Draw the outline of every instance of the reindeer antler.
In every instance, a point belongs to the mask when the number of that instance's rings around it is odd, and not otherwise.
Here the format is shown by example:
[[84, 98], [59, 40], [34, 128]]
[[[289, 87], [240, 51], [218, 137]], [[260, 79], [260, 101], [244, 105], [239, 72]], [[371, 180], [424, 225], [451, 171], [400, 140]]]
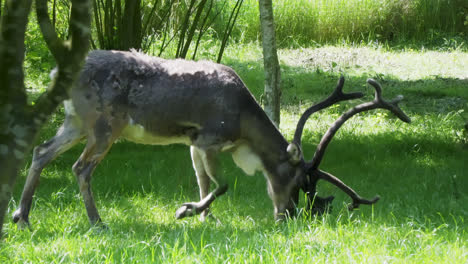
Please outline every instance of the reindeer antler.
[[361, 104], [356, 106], [349, 110], [337, 119], [331, 126], [324, 135], [321, 140], [317, 148], [313, 158], [311, 162], [307, 164], [310, 169], [317, 169], [323, 157], [326, 148], [333, 137], [340, 127], [350, 118], [356, 114], [361, 112], [379, 108], [386, 109], [392, 112], [403, 121], [409, 123], [411, 122], [410, 118], [398, 107], [398, 103], [404, 98], [401, 94], [389, 102], [385, 101], [382, 97], [382, 92], [381, 85], [371, 78], [366, 81], [375, 88], [375, 98], [373, 101]]
[[317, 169], [312, 171], [311, 177], [316, 177], [316, 179], [322, 179], [327, 181], [333, 184], [338, 187], [342, 190], [349, 196], [352, 198], [353, 202], [348, 208], [352, 210], [359, 207], [360, 204], [373, 204], [377, 202], [380, 198], [377, 194], [374, 198], [370, 200], [362, 198], [358, 193], [348, 186], [335, 176], [327, 172]]
[[[353, 204], [348, 208], [351, 210], [358, 207], [361, 204], [372, 204], [378, 201], [381, 197], [377, 196], [370, 200], [362, 198], [351, 188], [336, 177], [329, 173], [319, 170], [318, 168], [325, 152], [326, 148], [339, 128], [350, 118], [356, 114], [361, 112], [379, 108], [386, 109], [390, 111], [403, 121], [409, 123], [411, 122], [410, 118], [399, 108], [398, 104], [404, 97], [400, 95], [390, 101], [385, 101], [382, 97], [382, 90], [380, 84], [372, 79], [368, 79], [366, 82], [375, 88], [375, 98], [373, 101], [361, 104], [354, 107], [349, 110], [337, 119], [326, 132], [318, 145], [315, 153], [313, 159], [305, 164], [307, 172], [311, 177], [308, 188], [309, 195], [315, 195], [315, 190], [318, 179], [323, 179], [333, 184], [342, 190], [353, 199]], [[310, 202], [313, 199], [309, 199]]]
[[301, 147], [301, 141], [303, 129], [308, 118], [314, 113], [330, 106], [338, 102], [342, 101], [355, 99], [360, 98], [364, 96], [364, 94], [360, 92], [348, 93], [343, 93], [342, 88], [343, 90], [344, 80], [345, 80], [343, 76], [341, 76], [335, 89], [329, 97], [322, 101], [312, 106], [305, 111], [302, 115], [297, 124], [293, 141], [297, 146]]

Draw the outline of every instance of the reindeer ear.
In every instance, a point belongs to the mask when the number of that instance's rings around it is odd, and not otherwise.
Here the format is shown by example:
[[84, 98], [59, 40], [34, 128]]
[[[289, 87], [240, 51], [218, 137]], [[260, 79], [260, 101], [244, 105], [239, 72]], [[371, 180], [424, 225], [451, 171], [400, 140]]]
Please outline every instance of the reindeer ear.
[[289, 160], [292, 164], [296, 164], [300, 162], [302, 158], [302, 155], [300, 147], [295, 143], [290, 143], [287, 148], [287, 152], [289, 157]]

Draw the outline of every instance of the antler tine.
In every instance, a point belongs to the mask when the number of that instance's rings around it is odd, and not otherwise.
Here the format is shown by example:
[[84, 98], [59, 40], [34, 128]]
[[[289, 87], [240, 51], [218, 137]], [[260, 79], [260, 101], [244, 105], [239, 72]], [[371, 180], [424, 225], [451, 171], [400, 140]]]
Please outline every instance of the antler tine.
[[375, 100], [380, 103], [380, 104], [379, 108], [383, 108], [388, 110], [392, 112], [393, 113], [404, 122], [409, 123], [411, 122], [411, 119], [399, 108], [398, 103], [403, 100], [404, 96], [400, 95], [388, 102], [383, 99], [382, 96], [382, 89], [379, 83], [373, 79], [369, 79], [368, 78], [367, 83], [374, 87], [375, 91]]
[[361, 197], [351, 188], [345, 184], [339, 179], [333, 175], [329, 173], [319, 170], [317, 170], [313, 172], [315, 172], [319, 178], [327, 181], [333, 184], [338, 187], [342, 190], [352, 198], [353, 202], [350, 206], [349, 204], [349, 210], [352, 210], [359, 207], [360, 204], [373, 204], [377, 202], [380, 198], [377, 194], [373, 199], [368, 200]]
[[382, 97], [382, 88], [380, 84], [376, 81], [373, 79], [369, 78], [368, 80], [367, 78], [367, 83], [374, 87], [375, 91], [375, 99], [379, 101], [383, 100]]
[[344, 85], [345, 77], [341, 76], [335, 89], [331, 95], [324, 100], [308, 108], [302, 115], [297, 124], [293, 141], [299, 148], [301, 145], [301, 141], [303, 129], [308, 118], [314, 113], [330, 106], [340, 101], [355, 99], [360, 98], [364, 96], [362, 92], [347, 93], [343, 93], [342, 90]]
[[334, 135], [343, 124], [350, 118], [356, 114], [361, 112], [379, 108], [386, 109], [393, 113], [403, 121], [408, 123], [412, 121], [397, 105], [403, 98], [403, 96], [398, 96], [394, 99], [389, 102], [385, 101], [382, 97], [382, 90], [380, 85], [376, 81], [372, 79], [368, 79], [367, 82], [375, 88], [375, 98], [373, 101], [361, 104], [354, 107], [349, 110], [337, 119], [330, 127], [324, 135], [318, 145], [312, 161], [307, 163], [306, 165], [309, 170], [313, 170], [317, 169], [323, 157], [326, 148]]

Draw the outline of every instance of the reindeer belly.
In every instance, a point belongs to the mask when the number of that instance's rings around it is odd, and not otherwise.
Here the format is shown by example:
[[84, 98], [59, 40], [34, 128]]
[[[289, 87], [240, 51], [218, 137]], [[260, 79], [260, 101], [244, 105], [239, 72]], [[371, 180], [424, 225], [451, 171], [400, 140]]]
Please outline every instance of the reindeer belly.
[[263, 171], [264, 167], [262, 162], [258, 155], [254, 153], [248, 145], [244, 144], [243, 144], [239, 146], [232, 152], [232, 156], [234, 161], [236, 165], [240, 168], [248, 175], [253, 175], [257, 171]]
[[191, 141], [189, 137], [184, 135], [171, 136], [161, 135], [153, 132], [147, 131], [142, 125], [131, 122], [125, 128], [122, 132], [121, 137], [130, 141], [137, 143], [155, 145], [183, 144], [190, 145]]

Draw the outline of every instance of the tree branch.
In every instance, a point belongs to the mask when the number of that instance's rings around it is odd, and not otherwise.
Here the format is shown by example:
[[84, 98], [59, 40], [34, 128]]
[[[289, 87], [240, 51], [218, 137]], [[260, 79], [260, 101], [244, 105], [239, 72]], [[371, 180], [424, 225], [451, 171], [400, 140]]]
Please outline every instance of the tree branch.
[[175, 56], [177, 58], [181, 57], [182, 50], [185, 40], [185, 36], [187, 29], [189, 25], [190, 18], [192, 14], [192, 10], [196, 2], [196, 0], [191, 0], [188, 8], [185, 14], [184, 21], [180, 30], [180, 35], [178, 44]]
[[192, 22], [192, 24], [187, 35], [187, 38], [183, 44], [181, 53], [179, 57], [185, 58], [187, 54], [194, 35], [196, 29], [199, 23], [200, 18], [207, 0], [201, 0], [197, 8], [197, 11], [194, 18]]
[[54, 26], [50, 20], [48, 12], [47, 0], [36, 0], [36, 11], [38, 22], [40, 26], [42, 34], [49, 49], [52, 54], [59, 65], [62, 64], [66, 60], [65, 55], [65, 48], [64, 43], [57, 35]]
[[[69, 46], [63, 46], [62, 51], [64, 54], [64, 58], [61, 58], [62, 63], [58, 63], [58, 74], [52, 81], [47, 92], [46, 92], [38, 99], [34, 108], [34, 118], [36, 123], [43, 123], [48, 116], [56, 109], [57, 105], [67, 98], [69, 89], [79, 73], [80, 69], [88, 50], [90, 35], [90, 22], [91, 18], [90, 11], [90, 0], [73, 0], [70, 19], [70, 35]], [[46, 0], [37, 0], [41, 2]]]
[[72, 7], [70, 19], [70, 28], [72, 44], [72, 52], [73, 56], [77, 63], [80, 67], [86, 55], [89, 48], [89, 42], [91, 33], [90, 28], [90, 24], [91, 16], [90, 12], [91, 8], [89, 0], [72, 0]]
[[96, 29], [97, 38], [99, 45], [100, 49], [104, 47], [104, 36], [102, 27], [102, 23], [101, 6], [99, 1], [97, 0], [93, 0], [94, 17]]
[[220, 49], [219, 50], [217, 58], [217, 63], [221, 63], [222, 57], [230, 35], [231, 23], [235, 24], [236, 19], [242, 5], [243, 1], [244, 0], [237, 0], [235, 5], [230, 14], [223, 37]]
[[144, 23], [144, 25], [142, 29], [143, 34], [148, 35], [149, 35], [147, 31], [149, 25], [155, 13], [157, 5], [158, 5], [159, 0], [154, 0], [153, 5], [153, 6], [150, 11], [148, 15], [148, 17]]
[[[213, 5], [213, 0], [210, 0], [210, 4], [203, 20], [202, 21], [197, 38], [192, 56], [192, 60], [195, 60], [198, 49], [198, 47], [202, 37], [204, 34], [206, 30], [210, 25], [210, 24], [207, 25], [206, 23], [208, 19], [209, 15], [210, 16]], [[218, 13], [214, 15], [213, 19], [214, 19], [218, 16], [219, 12]]]

